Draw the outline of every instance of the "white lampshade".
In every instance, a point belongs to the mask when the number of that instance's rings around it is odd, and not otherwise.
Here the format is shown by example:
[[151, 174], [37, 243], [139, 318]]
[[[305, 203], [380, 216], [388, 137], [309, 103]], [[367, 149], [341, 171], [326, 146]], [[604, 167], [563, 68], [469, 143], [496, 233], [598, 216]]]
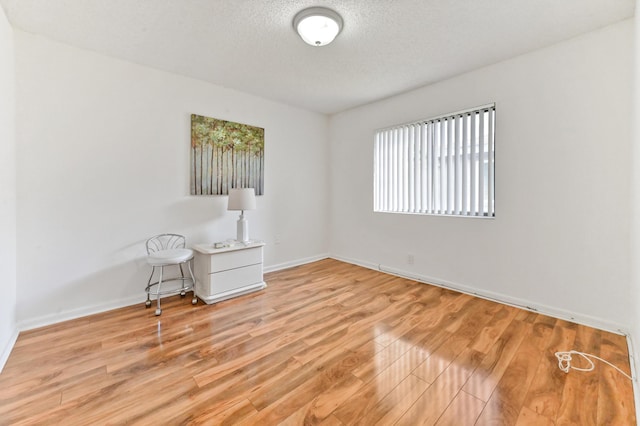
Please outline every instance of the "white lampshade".
[[343, 25], [343, 21], [340, 15], [332, 10], [321, 7], [311, 7], [301, 11], [294, 17], [293, 26], [304, 41], [310, 45], [315, 46], [323, 46], [332, 42], [342, 29]]
[[252, 210], [256, 209], [256, 205], [255, 192], [254, 188], [235, 188], [229, 190], [228, 210]]

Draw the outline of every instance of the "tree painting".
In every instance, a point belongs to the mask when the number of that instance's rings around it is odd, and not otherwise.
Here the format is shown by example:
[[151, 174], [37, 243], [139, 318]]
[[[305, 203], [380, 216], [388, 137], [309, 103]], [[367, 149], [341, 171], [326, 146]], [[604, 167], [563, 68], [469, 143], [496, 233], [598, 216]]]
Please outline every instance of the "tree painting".
[[227, 195], [230, 188], [255, 188], [256, 195], [262, 195], [264, 191], [264, 129], [243, 124], [191, 114], [191, 195]]

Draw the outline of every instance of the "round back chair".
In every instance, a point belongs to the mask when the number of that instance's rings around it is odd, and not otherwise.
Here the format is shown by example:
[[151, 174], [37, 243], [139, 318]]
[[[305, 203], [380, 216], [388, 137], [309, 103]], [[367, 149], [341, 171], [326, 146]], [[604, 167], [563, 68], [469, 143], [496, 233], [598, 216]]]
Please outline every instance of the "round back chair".
[[[194, 254], [192, 250], [186, 248], [186, 239], [181, 234], [160, 234], [148, 239], [146, 243], [147, 254], [147, 262], [152, 268], [148, 283], [145, 290], [147, 294], [147, 299], [145, 303], [145, 307], [151, 307], [151, 294], [156, 295], [157, 307], [155, 313], [156, 316], [160, 315], [162, 311], [160, 302], [161, 296], [167, 295], [180, 294], [183, 298], [188, 291], [193, 291], [192, 304], [197, 304], [197, 298], [195, 294], [195, 279], [192, 271], [191, 264]], [[170, 266], [179, 266], [180, 276], [169, 278], [164, 278], [164, 268]], [[162, 284], [171, 281], [181, 281], [181, 287], [174, 289], [168, 289], [162, 290]], [[157, 267], [159, 271], [159, 277], [157, 281], [151, 282]], [[189, 272], [189, 276], [185, 276], [183, 267], [186, 263]], [[152, 292], [153, 287], [156, 287], [156, 291]]]

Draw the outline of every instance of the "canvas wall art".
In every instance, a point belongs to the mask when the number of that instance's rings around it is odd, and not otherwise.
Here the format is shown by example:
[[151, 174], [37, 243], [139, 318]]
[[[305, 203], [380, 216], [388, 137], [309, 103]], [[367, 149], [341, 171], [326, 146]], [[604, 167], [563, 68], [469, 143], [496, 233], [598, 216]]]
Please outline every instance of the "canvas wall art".
[[191, 119], [191, 195], [227, 195], [230, 188], [255, 188], [256, 195], [262, 195], [264, 191], [264, 128], [192, 114]]

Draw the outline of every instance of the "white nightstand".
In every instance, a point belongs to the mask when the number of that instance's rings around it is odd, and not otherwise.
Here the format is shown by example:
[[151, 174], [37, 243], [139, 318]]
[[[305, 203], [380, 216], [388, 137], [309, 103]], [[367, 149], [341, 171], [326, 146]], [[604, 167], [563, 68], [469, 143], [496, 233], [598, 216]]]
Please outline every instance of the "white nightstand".
[[195, 261], [196, 295], [206, 303], [210, 304], [263, 289], [267, 286], [263, 279], [263, 242], [254, 241], [245, 244], [239, 243], [231, 247], [214, 248], [212, 244], [199, 244], [192, 247], [195, 253]]

